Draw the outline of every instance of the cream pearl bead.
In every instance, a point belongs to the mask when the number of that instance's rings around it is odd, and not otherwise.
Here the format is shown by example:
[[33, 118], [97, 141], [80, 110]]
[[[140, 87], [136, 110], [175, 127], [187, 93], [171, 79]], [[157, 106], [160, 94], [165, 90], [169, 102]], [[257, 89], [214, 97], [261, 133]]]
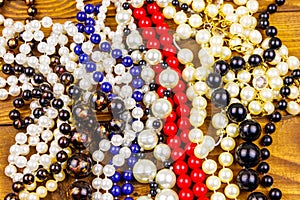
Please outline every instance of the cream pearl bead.
[[174, 22], [179, 25], [182, 24], [186, 23], [187, 21], [187, 16], [185, 12], [181, 11], [179, 12], [177, 12], [174, 16]]
[[177, 72], [174, 70], [170, 68], [168, 68], [164, 70], [160, 73], [159, 77], [159, 81], [162, 86], [166, 88], [172, 89], [173, 88], [177, 85], [179, 81], [179, 77]]
[[293, 56], [289, 56], [287, 60], [287, 64], [288, 64], [290, 70], [292, 70], [299, 69], [300, 63], [299, 59], [297, 57]]
[[278, 52], [281, 56], [286, 58], [287, 57], [289, 52], [287, 47], [284, 45], [283, 45], [279, 48]]
[[150, 65], [154, 65], [159, 64], [160, 60], [161, 62], [162, 56], [162, 55], [160, 51], [156, 49], [151, 49], [147, 51], [144, 57], [145, 57], [145, 59]]
[[197, 145], [194, 150], [194, 154], [197, 158], [202, 159], [206, 158], [209, 152], [208, 146], [207, 148], [203, 143], [198, 145]]
[[213, 115], [212, 120], [212, 124], [214, 128], [218, 129], [222, 129], [226, 127], [229, 121], [226, 115], [222, 113], [217, 113]]
[[288, 102], [287, 108], [286, 110], [289, 114], [294, 115], [298, 115], [300, 112], [300, 108], [299, 104], [293, 101], [289, 101], [291, 102]]
[[204, 173], [208, 174], [212, 174], [216, 172], [217, 168], [217, 163], [215, 161], [211, 159], [209, 159], [205, 160], [202, 164], [202, 169]]
[[277, 76], [278, 77], [273, 77], [269, 79], [269, 85], [270, 85], [272, 89], [277, 90], [279, 90], [283, 85], [283, 79], [281, 77]]
[[267, 39], [264, 39], [261, 45], [261, 47], [265, 50], [269, 48], [269, 44], [270, 38], [265, 38]]
[[257, 30], [252, 30], [249, 35], [249, 38], [251, 42], [255, 45], [259, 44], [261, 43], [263, 38], [262, 37], [261, 33]]
[[254, 115], [258, 115], [262, 112], [263, 108], [262, 104], [258, 101], [251, 101], [248, 106], [248, 109], [250, 113]]
[[46, 197], [48, 192], [46, 188], [43, 186], [39, 186], [36, 190], [36, 194], [41, 198], [45, 198]]
[[217, 16], [218, 14], [218, 7], [217, 6], [213, 4], [209, 4], [209, 6], [208, 4], [205, 10], [209, 17], [213, 18]]
[[174, 187], [176, 183], [176, 176], [174, 172], [169, 169], [162, 169], [157, 173], [155, 181], [156, 181], [160, 188], [165, 189], [170, 189]]
[[242, 42], [240, 38], [231, 38], [229, 41], [229, 46], [232, 47], [241, 46], [242, 44]]
[[224, 41], [223, 42], [223, 38], [220, 36], [212, 36], [210, 39], [210, 45], [215, 46], [222, 46]]
[[213, 176], [209, 176], [206, 180], [206, 185], [208, 189], [214, 191], [214, 190], [218, 190], [221, 186], [221, 181], [219, 177], [212, 175]]
[[161, 143], [157, 145], [154, 149], [153, 154], [156, 159], [161, 161], [165, 161], [170, 158], [171, 152], [171, 150], [169, 146], [165, 144]]
[[233, 34], [237, 34], [235, 35], [242, 34], [244, 30], [242, 25], [238, 23], [233, 23], [230, 27], [230, 33]]
[[260, 98], [264, 101], [272, 101], [273, 99], [273, 94], [272, 90], [268, 88], [263, 88], [265, 89], [262, 89], [259, 93]]
[[233, 14], [234, 10], [234, 7], [230, 4], [227, 3], [223, 5], [221, 9], [222, 13], [225, 15]]
[[223, 183], [229, 183], [233, 178], [233, 173], [231, 169], [227, 168], [223, 168], [219, 171], [218, 176]]
[[252, 21], [253, 23], [252, 18], [250, 15], [245, 15], [241, 17], [239, 21], [240, 23], [244, 28], [248, 28], [248, 27], [252, 26]]
[[181, 24], [176, 28], [176, 32], [177, 34], [180, 38], [185, 40], [186, 39], [190, 38], [192, 34], [192, 30], [190, 26], [186, 24]]
[[151, 110], [154, 116], [159, 118], [162, 119], [167, 118], [170, 114], [172, 111], [172, 106], [170, 102], [168, 100], [164, 99], [158, 99], [154, 101], [152, 105]]
[[202, 0], [194, 0], [192, 3], [192, 7], [193, 11], [198, 12], [202, 12], [205, 8], [205, 2]]
[[194, 58], [193, 53], [190, 49], [184, 48], [182, 49], [180, 49], [177, 54], [177, 57], [180, 63], [183, 64], [191, 63], [192, 62]]
[[234, 159], [231, 153], [227, 152], [224, 152], [220, 154], [218, 158], [219, 163], [223, 166], [227, 167], [232, 165]]
[[189, 21], [188, 21], [190, 26], [192, 26], [194, 28], [199, 28], [203, 23], [201, 16], [197, 14], [193, 14], [189, 17]]
[[20, 192], [19, 195], [19, 199], [22, 200], [28, 200], [29, 192], [25, 190], [24, 190]]
[[267, 101], [266, 103], [265, 101], [263, 108], [264, 110], [267, 114], [268, 115], [272, 114], [275, 110], [275, 107], [273, 103], [269, 101]]
[[158, 137], [155, 131], [151, 129], [146, 129], [139, 133], [138, 138], [138, 142], [139, 146], [145, 150], [151, 150], [157, 145], [158, 141]]
[[193, 87], [197, 94], [202, 95], [206, 93], [207, 93], [208, 89], [208, 87], [206, 83], [202, 81], [199, 81], [195, 83]]
[[203, 83], [206, 79], [207, 75], [211, 72], [212, 72], [211, 68], [209, 67], [199, 66], [201, 67], [197, 67], [194, 73], [195, 78], [200, 81], [203, 81]]
[[143, 6], [144, 5], [144, 1], [142, 0], [132, 0], [131, 3], [131, 5], [135, 8], [139, 8]]
[[226, 200], [226, 199], [225, 195], [220, 192], [217, 192], [213, 193], [210, 199], [211, 200]]
[[40, 199], [38, 195], [35, 193], [30, 193], [28, 197], [28, 200], [39, 200]]
[[202, 30], [199, 30], [196, 34], [195, 38], [197, 43], [200, 44], [204, 44], [208, 42], [209, 42], [210, 38], [211, 38], [211, 34], [208, 30], [204, 29], [200, 29]]
[[163, 8], [169, 5], [167, 4], [169, 3], [168, 0], [157, 0], [156, 2], [159, 7]]
[[228, 83], [229, 82], [233, 82], [235, 78], [235, 72], [234, 72], [231, 70], [230, 69], [223, 79], [224, 81], [224, 82]]
[[198, 96], [193, 87], [191, 86], [187, 88], [186, 94], [189, 100], [191, 101], [196, 97]]
[[280, 55], [278, 54], [280, 53], [275, 52], [275, 58], [270, 62], [268, 63], [271, 65], [277, 65], [280, 61], [281, 63], [281, 59], [282, 59]]
[[289, 85], [290, 91], [290, 95], [289, 93], [288, 98], [293, 99], [297, 99], [299, 96], [299, 90], [297, 86], [293, 85], [291, 85], [290, 87]]
[[246, 6], [251, 13], [256, 13], [257, 12], [259, 8], [259, 4], [258, 1], [254, 0], [249, 0], [246, 4]]
[[237, 76], [238, 80], [242, 82], [247, 83], [251, 80], [251, 75], [249, 71], [245, 70], [242, 70], [238, 72]]
[[285, 62], [280, 62], [276, 65], [276, 69], [278, 69], [280, 77], [281, 76], [283, 76], [287, 74], [289, 69], [289, 65]]
[[176, 11], [175, 7], [171, 6], [168, 6], [163, 9], [163, 14], [166, 19], [171, 19], [175, 16], [176, 12]]
[[235, 184], [229, 184], [225, 187], [224, 192], [227, 198], [228, 197], [230, 199], [236, 199], [239, 195], [240, 191], [238, 186]]
[[237, 5], [241, 6], [246, 4], [248, 0], [233, 0], [233, 2]]
[[170, 189], [164, 189], [158, 193], [155, 198], [155, 200], [179, 200], [179, 198], [176, 192]]
[[48, 191], [53, 192], [56, 190], [57, 190], [57, 188], [58, 186], [56, 181], [52, 180], [48, 180], [46, 183], [46, 187]]
[[238, 22], [239, 19], [237, 14], [233, 13], [234, 14], [230, 14], [226, 15], [225, 20], [231, 22], [231, 23], [235, 23]]
[[225, 151], [230, 151], [234, 149], [236, 144], [234, 139], [231, 137], [226, 137], [221, 140], [221, 144], [220, 144], [222, 149]]
[[240, 92], [240, 88], [238, 84], [234, 82], [229, 82], [225, 84], [224, 88], [229, 92], [231, 98], [232, 97], [236, 97], [238, 96]]
[[195, 128], [191, 130], [190, 130], [188, 135], [189, 141], [191, 141], [193, 143], [198, 143], [202, 142], [203, 138], [203, 134], [202, 130], [198, 129], [199, 128]]
[[247, 86], [248, 87], [244, 87], [241, 91], [240, 95], [242, 100], [251, 101], [256, 97], [256, 91], [253, 87]]
[[182, 72], [182, 77], [186, 82], [190, 82], [195, 80], [194, 73], [195, 75], [195, 68], [191, 66], [187, 66], [187, 68], [186, 66]]
[[199, 97], [194, 98], [192, 104], [192, 106], [198, 109], [205, 109], [207, 106], [207, 102], [205, 98], [201, 96], [197, 96]]
[[238, 136], [239, 134], [238, 129], [238, 125], [233, 123], [229, 123], [231, 124], [228, 124], [226, 128], [226, 132], [229, 137], [233, 137], [234, 138]]
[[227, 60], [228, 59], [231, 57], [232, 53], [229, 47], [222, 47], [222, 51], [221, 49], [222, 52], [220, 58], [223, 59]]
[[154, 180], [155, 177], [157, 172], [157, 169], [154, 163], [151, 161], [147, 159], [141, 159], [134, 165], [133, 170], [133, 174], [136, 180], [141, 183], [149, 183], [149, 181]]
[[192, 126], [197, 127], [199, 127], [203, 125], [204, 121], [204, 117], [198, 114], [192, 114], [189, 116], [189, 120]]

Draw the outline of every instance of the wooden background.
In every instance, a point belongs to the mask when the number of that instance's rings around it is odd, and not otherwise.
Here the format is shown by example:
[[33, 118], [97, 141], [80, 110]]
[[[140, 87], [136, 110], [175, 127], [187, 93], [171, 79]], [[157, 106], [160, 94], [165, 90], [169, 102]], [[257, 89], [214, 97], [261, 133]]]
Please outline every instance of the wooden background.
[[[268, 161], [271, 166], [270, 174], [274, 177], [274, 187], [279, 187], [283, 192], [283, 200], [296, 200], [300, 199], [300, 139], [299, 135], [300, 125], [300, 116], [295, 117], [285, 116], [283, 120], [277, 124], [277, 131], [274, 135], [273, 140], [273, 144], [270, 148], [271, 153], [271, 157]], [[282, 40], [284, 44], [288, 46], [290, 54], [300, 57], [300, 1], [296, 0], [285, 0], [288, 2], [285, 5], [279, 8], [279, 12], [271, 16], [271, 24], [276, 26], [279, 31], [279, 36]], [[7, 159], [9, 148], [14, 142], [14, 137], [17, 132], [11, 125], [11, 122], [7, 116], [12, 107], [12, 98], [4, 102], [0, 102], [0, 199], [4, 198], [5, 194], [11, 192], [11, 180], [4, 175], [4, 167], [8, 164]], [[51, 16], [55, 22], [62, 22], [66, 20], [70, 20], [75, 21], [74, 17], [76, 13], [75, 1], [67, 0], [36, 0], [36, 6], [38, 10], [38, 14], [36, 18], [40, 19], [44, 16]], [[6, 1], [5, 7], [0, 9], [0, 13], [6, 17], [10, 17], [16, 20], [24, 20], [27, 16], [25, 3], [21, 0], [14, 0], [10, 1]], [[73, 180], [68, 179], [63, 183], [59, 183], [59, 190], [48, 196], [47, 199], [67, 199], [66, 193], [66, 189]], [[148, 186], [135, 184], [135, 196], [140, 196], [149, 192]], [[268, 4], [275, 0], [260, 0], [260, 8], [265, 9]], [[109, 13], [109, 21], [114, 24], [113, 11]], [[240, 170], [240, 166], [234, 165], [235, 175]], [[242, 193], [239, 200], [246, 200], [246, 194]], [[265, 188], [259, 190], [265, 193], [269, 190]], [[213, 155], [215, 158], [219, 151], [218, 149]], [[97, 1], [93, 0], [86, 2], [97, 3]], [[262, 124], [266, 121], [262, 119]]]

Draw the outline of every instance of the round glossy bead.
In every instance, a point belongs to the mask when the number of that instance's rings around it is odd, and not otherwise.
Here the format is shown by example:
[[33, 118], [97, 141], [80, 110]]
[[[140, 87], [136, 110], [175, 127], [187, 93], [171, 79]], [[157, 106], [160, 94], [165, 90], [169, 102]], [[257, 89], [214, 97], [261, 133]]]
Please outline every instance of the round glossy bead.
[[261, 133], [261, 128], [260, 124], [252, 120], [244, 120], [239, 126], [239, 133], [241, 138], [247, 141], [253, 141], [259, 138], [259, 137]]
[[83, 181], [75, 181], [77, 182], [72, 183], [68, 191], [68, 195], [72, 197], [72, 199], [77, 200], [83, 200], [83, 199], [87, 200], [92, 198], [92, 189], [90, 185], [87, 182]]
[[222, 88], [217, 88], [219, 89], [214, 90], [211, 96], [212, 102], [217, 108], [223, 108], [229, 105], [230, 99], [230, 95], [228, 91]]
[[243, 58], [239, 56], [234, 56], [232, 59], [231, 57], [230, 64], [231, 69], [236, 71], [240, 70], [244, 68], [246, 63], [244, 59], [245, 58]]
[[92, 161], [90, 157], [90, 156], [83, 154], [74, 154], [68, 159], [67, 164], [67, 172], [71, 175], [77, 178], [82, 178], [86, 177], [90, 174], [92, 165]]
[[280, 200], [282, 196], [282, 192], [277, 188], [272, 188], [269, 192], [269, 196], [270, 200]]
[[259, 183], [259, 177], [256, 171], [255, 171], [251, 169], [244, 169], [240, 171], [237, 177], [237, 183], [242, 190], [248, 191], [252, 191], [256, 189], [258, 187]]
[[247, 110], [246, 109], [242, 104], [238, 103], [234, 103], [230, 105], [227, 110], [227, 115], [231, 121], [237, 122], [241, 122], [242, 121], [246, 118], [247, 114]]
[[252, 167], [256, 166], [259, 162], [261, 158], [261, 153], [259, 149], [255, 144], [247, 142], [241, 144], [236, 148], [235, 153], [235, 157], [239, 165], [247, 167]]
[[267, 197], [262, 193], [258, 192], [254, 192], [252, 193], [248, 196], [247, 200], [267, 200]]

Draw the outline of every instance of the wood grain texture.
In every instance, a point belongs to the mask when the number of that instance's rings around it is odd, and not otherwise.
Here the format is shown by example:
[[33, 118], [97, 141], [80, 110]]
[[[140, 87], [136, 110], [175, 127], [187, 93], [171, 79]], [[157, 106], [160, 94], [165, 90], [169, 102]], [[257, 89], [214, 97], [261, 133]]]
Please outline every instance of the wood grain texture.
[[[283, 193], [283, 200], [296, 200], [300, 199], [300, 139], [298, 131], [300, 128], [300, 116], [295, 117], [286, 117], [281, 122], [277, 124], [277, 131], [274, 135], [273, 140], [273, 144], [270, 148], [271, 154], [269, 161], [271, 168], [270, 173], [274, 180], [274, 187], [278, 187], [282, 189]], [[300, 20], [300, 1], [296, 0], [287, 0], [286, 4], [279, 8], [279, 12], [271, 16], [271, 24], [276, 26], [279, 32], [279, 36], [282, 40], [284, 44], [288, 46], [291, 55], [300, 56]], [[7, 164], [7, 156], [9, 153], [9, 148], [14, 142], [14, 137], [17, 131], [10, 126], [11, 122], [7, 115], [9, 111], [13, 108], [11, 100], [14, 98], [10, 98], [4, 102], [0, 102], [0, 163], [0, 199], [3, 199], [6, 193], [11, 192], [11, 180], [4, 175], [4, 169]], [[62, 22], [66, 20], [75, 20], [74, 16], [76, 15], [75, 1], [65, 0], [36, 0], [37, 4], [38, 12], [37, 18], [40, 19], [44, 16], [51, 16], [55, 22]], [[7, 1], [5, 7], [0, 9], [0, 13], [7, 17], [11, 17], [16, 20], [24, 20], [27, 16], [25, 3], [21, 0]], [[55, 200], [62, 199], [67, 199], [66, 193], [68, 186], [72, 183], [73, 179], [69, 178], [59, 185], [59, 190], [50, 194], [46, 199], [51, 199]], [[148, 186], [135, 183], [136, 193], [136, 197], [150, 192]], [[112, 8], [108, 13], [109, 17], [108, 22], [111, 26], [115, 25], [113, 17], [114, 12]], [[275, 0], [263, 0], [259, 2], [262, 9], [265, 9], [269, 3]], [[221, 150], [217, 148], [210, 157], [216, 159]], [[236, 175], [241, 168], [235, 164], [233, 168]], [[246, 200], [246, 193], [242, 193], [240, 200]], [[24, 108], [22, 115], [28, 115], [29, 111]], [[267, 188], [258, 189], [266, 194]], [[85, 2], [97, 3], [99, 1], [93, 0]], [[103, 114], [104, 119], [109, 119], [109, 116]], [[204, 129], [208, 130], [209, 121]], [[266, 119], [261, 119], [260, 122], [265, 123]]]

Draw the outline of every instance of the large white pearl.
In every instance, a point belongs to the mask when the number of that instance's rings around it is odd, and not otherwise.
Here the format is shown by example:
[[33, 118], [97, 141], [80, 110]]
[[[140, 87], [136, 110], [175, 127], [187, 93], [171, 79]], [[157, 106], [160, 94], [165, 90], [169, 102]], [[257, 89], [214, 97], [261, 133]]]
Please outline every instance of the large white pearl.
[[222, 129], [226, 127], [228, 123], [228, 119], [226, 115], [222, 113], [217, 113], [213, 116], [212, 120], [212, 124], [214, 127], [214, 128], [218, 129]]
[[176, 32], [181, 39], [186, 39], [190, 38], [191, 34], [192, 34], [192, 30], [190, 26], [186, 24], [181, 24], [177, 27]]
[[134, 165], [133, 170], [133, 174], [136, 180], [141, 183], [149, 183], [149, 181], [154, 180], [154, 179], [156, 175], [157, 169], [153, 162], [147, 159], [141, 159]]
[[299, 104], [293, 101], [292, 101], [288, 102], [288, 104], [287, 109], [286, 109], [289, 114], [294, 115], [298, 115], [300, 111], [300, 107]]
[[156, 181], [158, 184], [160, 188], [166, 189], [170, 189], [174, 187], [176, 183], [176, 176], [174, 172], [169, 169], [163, 169], [159, 171], [156, 176]]
[[209, 176], [206, 180], [206, 185], [209, 190], [218, 190], [221, 186], [221, 181], [219, 177], [212, 175], [213, 176]]
[[225, 195], [220, 192], [217, 192], [213, 193], [210, 199], [211, 200], [226, 200], [226, 199]]
[[181, 62], [182, 64], [186, 64], [192, 62], [194, 57], [193, 58], [193, 53], [190, 49], [184, 48], [185, 49], [180, 49], [177, 54], [177, 57], [180, 63]]
[[169, 68], [164, 70], [160, 73], [159, 77], [159, 81], [162, 86], [166, 88], [173, 88], [177, 85], [179, 81], [179, 77], [176, 71], [172, 69]]
[[216, 172], [217, 168], [217, 164], [214, 160], [210, 159], [205, 160], [202, 164], [202, 170], [207, 174], [212, 174]]
[[143, 130], [140, 134], [139, 132], [138, 138], [138, 142], [139, 146], [143, 148], [145, 150], [150, 150], [154, 148], [157, 145], [158, 141], [158, 137], [155, 131], [151, 129], [145, 129], [147, 130]]
[[233, 173], [231, 169], [227, 168], [222, 168], [219, 172], [218, 177], [219, 175], [220, 180], [225, 183], [227, 183], [231, 181], [233, 177]]
[[170, 158], [171, 152], [171, 150], [169, 146], [165, 144], [161, 143], [162, 144], [158, 144], [154, 149], [154, 150], [153, 154], [156, 159], [161, 161], [165, 161]]
[[163, 189], [160, 193], [159, 192], [157, 196], [156, 194], [155, 200], [179, 200], [179, 198], [177, 194], [177, 193], [170, 189]]
[[232, 199], [236, 199], [238, 196], [240, 192], [239, 187], [235, 184], [229, 184], [225, 187], [224, 191], [225, 195], [229, 198]]
[[167, 118], [170, 114], [172, 111], [172, 106], [170, 102], [168, 100], [164, 99], [159, 99], [155, 101], [154, 101], [152, 105], [151, 110], [154, 116], [159, 118], [162, 119]]
[[145, 59], [150, 65], [154, 65], [159, 64], [159, 63], [162, 59], [162, 55], [160, 51], [156, 49], [151, 49], [147, 51], [145, 55]]

